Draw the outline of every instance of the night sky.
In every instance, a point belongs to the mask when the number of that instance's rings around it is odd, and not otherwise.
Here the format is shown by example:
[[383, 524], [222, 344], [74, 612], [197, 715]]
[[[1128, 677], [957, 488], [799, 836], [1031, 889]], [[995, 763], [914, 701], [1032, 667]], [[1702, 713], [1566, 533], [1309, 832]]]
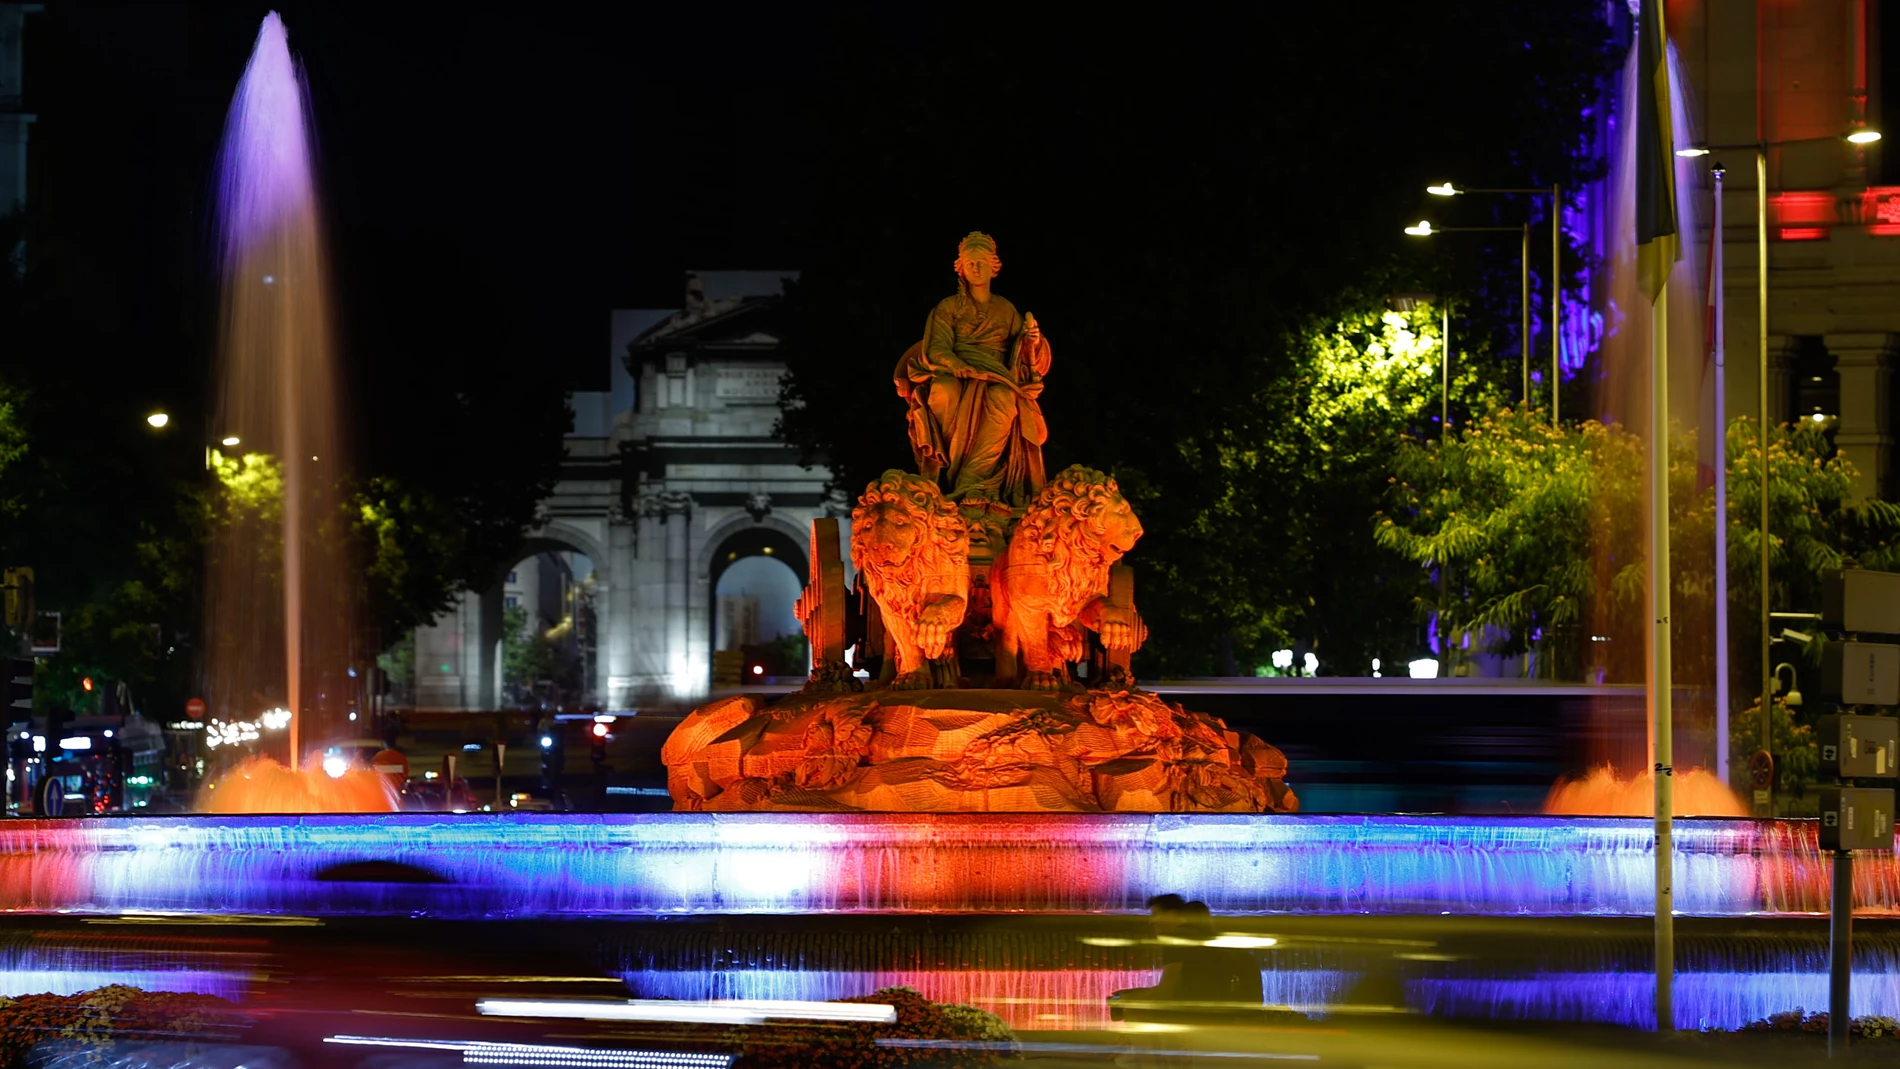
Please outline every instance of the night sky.
[[[292, 3], [277, 5], [307, 71], [320, 139], [322, 178], [345, 304], [351, 303], [353, 267], [376, 259], [391, 234], [441, 248], [443, 256], [478, 255], [521, 310], [527, 332], [571, 388], [603, 387], [609, 308], [677, 304], [683, 269], [792, 264], [804, 162], [794, 113], [809, 66], [810, 23], [780, 7], [716, 14], [663, 5], [539, 8]], [[114, 277], [131, 315], [154, 320], [203, 314], [202, 297], [178, 283], [203, 281], [210, 172], [225, 112], [266, 4], [77, 4], [35, 18], [27, 41], [28, 96], [39, 113], [33, 195], [124, 243], [101, 271]], [[370, 327], [345, 307], [346, 330]]]
[[[786, 5], [394, 5], [294, 1], [278, 5], [309, 75], [348, 346], [395, 315], [481, 317], [503, 299], [520, 315], [519, 333], [567, 388], [603, 388], [609, 308], [676, 305], [684, 269], [810, 267], [864, 219], [904, 233], [904, 248], [935, 234], [932, 265], [965, 229], [991, 228], [1029, 264], [1055, 264], [1045, 245], [1140, 219], [1166, 227], [1178, 220], [1141, 200], [1217, 201], [1268, 219], [1267, 240], [1230, 248], [1244, 231], [1195, 219], [1206, 256], [1256, 256], [1306, 240], [1380, 233], [1374, 256], [1400, 247], [1394, 224], [1418, 208], [1420, 179], [1454, 159], [1462, 172], [1525, 173], [1556, 146], [1522, 147], [1538, 117], [1512, 113], [1557, 40], [1519, 41], [1490, 4], [1435, 12], [1422, 23], [1414, 6], [1389, 2], [1336, 11], [1299, 8], [1076, 19], [1056, 10], [802, 8]], [[268, 4], [58, 3], [32, 23], [27, 44], [28, 98], [37, 110], [35, 196], [91, 254], [127, 315], [198, 350], [210, 344], [205, 226], [210, 172], [225, 109]], [[434, 257], [476, 265], [490, 286], [466, 306], [435, 286], [406, 305], [391, 291]], [[841, 197], [862, 174], [899, 176]], [[967, 138], [974, 127], [991, 136], [987, 160]]]

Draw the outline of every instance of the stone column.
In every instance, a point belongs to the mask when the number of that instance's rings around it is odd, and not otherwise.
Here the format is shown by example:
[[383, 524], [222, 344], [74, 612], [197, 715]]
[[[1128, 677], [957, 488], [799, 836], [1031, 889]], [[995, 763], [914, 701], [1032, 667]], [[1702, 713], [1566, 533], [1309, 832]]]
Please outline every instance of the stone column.
[[690, 608], [691, 563], [689, 556], [689, 527], [693, 502], [689, 494], [677, 491], [661, 493], [659, 502], [665, 529], [665, 669], [670, 696], [677, 699], [688, 696], [691, 689], [691, 664], [688, 619]]
[[629, 583], [631, 606], [627, 621], [630, 655], [629, 703], [633, 707], [665, 699], [667, 658], [665, 624], [666, 568], [664, 512], [658, 490], [643, 486], [633, 505], [638, 524]]
[[635, 525], [626, 516], [617, 516], [608, 523], [608, 551], [610, 559], [604, 568], [606, 583], [603, 601], [606, 609], [597, 656], [597, 693], [610, 710], [627, 710], [633, 707], [631, 697], [634, 669], [633, 644]]
[[1824, 335], [1825, 344], [1835, 358], [1840, 385], [1840, 412], [1834, 441], [1859, 472], [1853, 495], [1857, 501], [1880, 497], [1890, 486], [1894, 440], [1891, 407], [1896, 344], [1900, 337], [1890, 333], [1845, 333]]
[[503, 636], [503, 585], [498, 582], [487, 590], [473, 596], [472, 646], [473, 678], [464, 688], [473, 709], [490, 710], [497, 708], [500, 700], [499, 681], [501, 670], [500, 643]]
[[1792, 356], [1795, 340], [1793, 336], [1770, 334], [1768, 340], [1768, 368], [1767, 389], [1768, 409], [1767, 418], [1771, 426], [1778, 426], [1789, 421], [1791, 398], [1791, 371], [1789, 366]]

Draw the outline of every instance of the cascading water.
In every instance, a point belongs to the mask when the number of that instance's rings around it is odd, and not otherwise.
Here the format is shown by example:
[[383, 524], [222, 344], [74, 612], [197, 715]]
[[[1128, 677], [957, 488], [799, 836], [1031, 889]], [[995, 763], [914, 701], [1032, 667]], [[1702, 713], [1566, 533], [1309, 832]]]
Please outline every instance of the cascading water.
[[[1160, 815], [513, 814], [151, 818], [102, 822], [15, 821], [0, 826], [0, 911], [130, 911], [420, 915], [465, 918], [692, 913], [1136, 911], [1155, 893], [1190, 893], [1218, 913], [1648, 916], [1653, 908], [1653, 832], [1647, 821], [1633, 819]], [[1684, 821], [1675, 837], [1676, 907], [1683, 915], [1736, 916], [1825, 913], [1830, 879], [1814, 822]], [[1870, 916], [1900, 914], [1900, 855], [1867, 852], [1855, 866], [1857, 908]]]
[[293, 770], [304, 756], [300, 751], [332, 730], [347, 696], [354, 605], [339, 503], [343, 460], [327, 268], [314, 180], [307, 94], [281, 18], [273, 11], [264, 20], [228, 113], [217, 169], [217, 250], [222, 282], [221, 325], [211, 450], [206, 457], [219, 482], [219, 516], [207, 565], [205, 690], [213, 717], [228, 723], [256, 722], [267, 707], [290, 709], [287, 758]]
[[[1636, 236], [1636, 150], [1637, 50], [1633, 48], [1621, 76], [1610, 146], [1604, 257], [1608, 322], [1593, 407], [1599, 418], [1650, 435], [1649, 401], [1653, 311], [1638, 283]], [[1672, 515], [1671, 562], [1675, 578], [1671, 610], [1676, 736], [1675, 808], [1677, 815], [1742, 816], [1748, 812], [1730, 787], [1701, 765], [1715, 765], [1713, 748], [1686, 743], [1704, 736], [1688, 729], [1713, 723], [1714, 607], [1723, 585], [1713, 578], [1713, 535], [1686, 522], [1679, 504]], [[1708, 251], [1711, 196], [1705, 167], [1696, 159], [1672, 156], [1676, 193], [1676, 221], [1681, 255], [1668, 286], [1668, 363], [1672, 434], [1681, 446], [1718, 431], [1700, 425], [1703, 393], [1713, 387], [1708, 375]], [[1647, 815], [1653, 806], [1650, 750], [1643, 738], [1607, 738], [1588, 776], [1556, 783], [1544, 806], [1545, 813], [1612, 816]], [[1592, 634], [1626, 636], [1624, 641], [1645, 641], [1646, 598], [1600, 598]], [[1679, 58], [1672, 46], [1666, 49], [1672, 129], [1677, 145], [1699, 144]], [[1628, 561], [1595, 561], [1600, 587], [1608, 591], [1614, 573]], [[1703, 491], [1701, 486], [1672, 485], [1672, 497]]]

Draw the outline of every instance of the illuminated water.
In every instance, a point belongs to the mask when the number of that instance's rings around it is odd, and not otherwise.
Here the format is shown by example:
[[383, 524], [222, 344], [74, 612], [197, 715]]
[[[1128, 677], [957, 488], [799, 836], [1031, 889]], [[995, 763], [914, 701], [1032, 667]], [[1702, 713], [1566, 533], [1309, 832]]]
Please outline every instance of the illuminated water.
[[[1653, 902], [1652, 831], [1647, 821], [1611, 818], [1146, 816], [1142, 815], [497, 814], [451, 817], [394, 814], [362, 816], [136, 818], [77, 821], [13, 821], [0, 826], [0, 909], [422, 915], [453, 918], [672, 913], [793, 913], [835, 911], [1111, 911], [1139, 909], [1151, 894], [1186, 890], [1222, 913], [1416, 914], [1644, 916]], [[1824, 913], [1829, 876], [1812, 821], [1685, 820], [1676, 831], [1676, 900], [1681, 914], [1711, 916]], [[1900, 913], [1900, 864], [1889, 854], [1856, 865], [1856, 901], [1871, 916]]]
[[207, 464], [217, 463], [226, 487], [207, 562], [206, 619], [206, 695], [212, 717], [227, 722], [253, 722], [265, 708], [283, 707], [296, 714], [289, 729], [289, 763], [299, 763], [302, 745], [320, 741], [347, 697], [352, 583], [337, 534], [341, 456], [336, 369], [326, 262], [313, 171], [308, 96], [280, 17], [267, 15], [228, 112], [218, 164], [217, 231], [222, 290], [218, 373]]
[[361, 766], [344, 769], [340, 775], [332, 775], [318, 762], [308, 762], [295, 772], [268, 757], [250, 757], [204, 787], [195, 806], [201, 812], [216, 814], [389, 813], [401, 811], [400, 798], [387, 777]]

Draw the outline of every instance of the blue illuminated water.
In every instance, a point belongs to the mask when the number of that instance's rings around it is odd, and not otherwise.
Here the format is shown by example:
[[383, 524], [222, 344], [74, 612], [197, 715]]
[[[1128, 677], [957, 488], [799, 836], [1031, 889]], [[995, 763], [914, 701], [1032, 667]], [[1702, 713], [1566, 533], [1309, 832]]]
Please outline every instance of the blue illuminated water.
[[[0, 908], [22, 910], [403, 914], [458, 918], [674, 913], [797, 913], [843, 911], [1136, 911], [1151, 894], [1188, 889], [1218, 912], [1643, 916], [1652, 903], [1651, 825], [1634, 819], [1169, 815], [508, 814], [455, 816], [399, 815], [15, 821], [0, 827]], [[1676, 825], [1675, 902], [1682, 914], [1716, 916], [1824, 912], [1828, 877], [1811, 822], [1684, 820]], [[1896, 857], [1865, 857], [1857, 868], [1857, 902], [1866, 914], [1896, 913]], [[437, 883], [406, 883], [337, 868], [363, 862], [395, 863]]]

